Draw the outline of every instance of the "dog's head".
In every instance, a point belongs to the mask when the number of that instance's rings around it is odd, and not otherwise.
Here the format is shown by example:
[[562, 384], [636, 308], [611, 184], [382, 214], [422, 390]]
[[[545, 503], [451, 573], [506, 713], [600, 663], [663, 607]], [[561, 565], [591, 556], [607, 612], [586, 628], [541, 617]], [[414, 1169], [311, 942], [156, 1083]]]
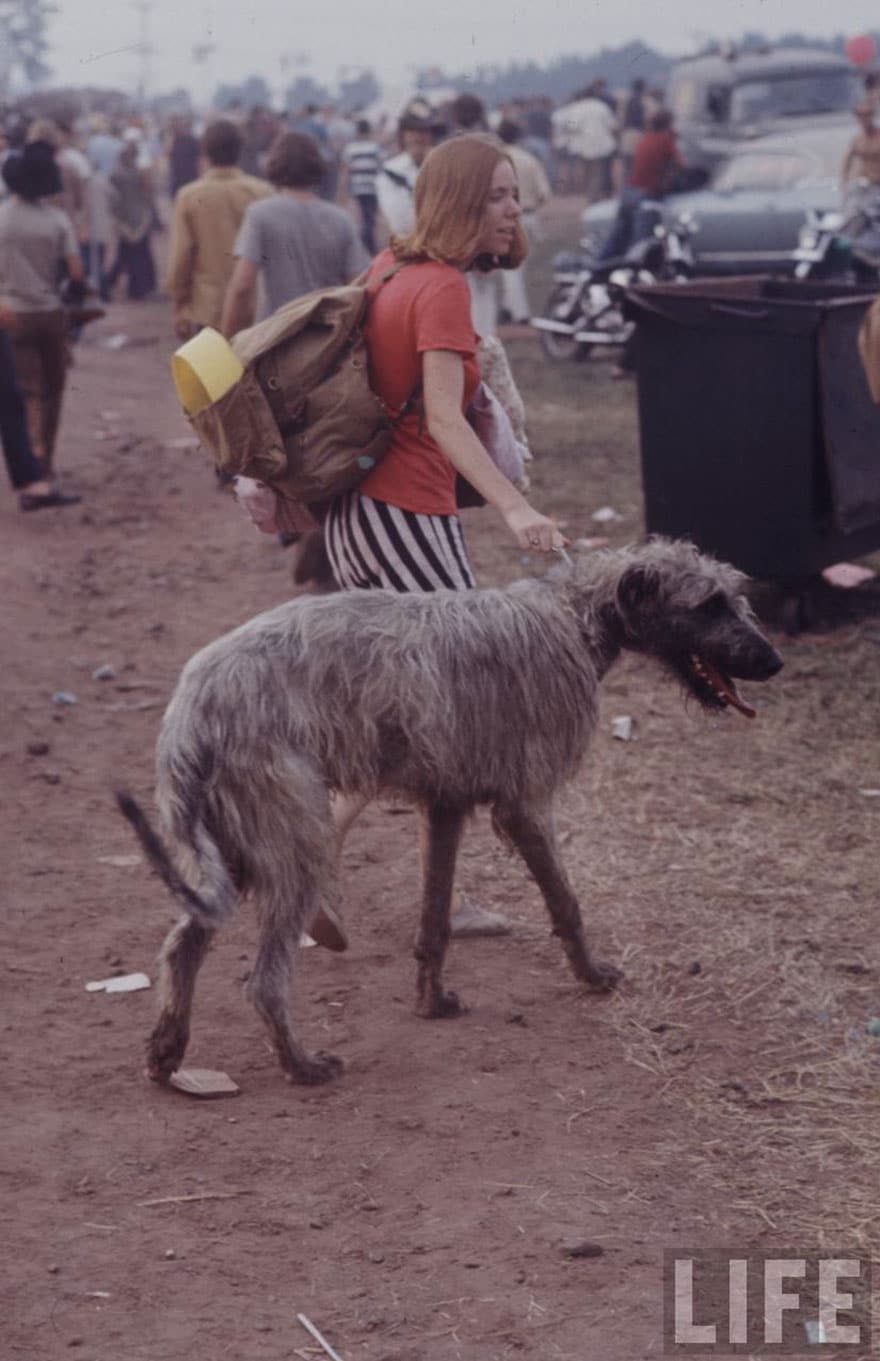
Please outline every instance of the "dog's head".
[[704, 708], [714, 710], [733, 708], [751, 718], [756, 711], [739, 696], [734, 680], [767, 681], [784, 665], [776, 650], [758, 629], [744, 591], [746, 580], [737, 570], [700, 553], [686, 542], [657, 539], [625, 553], [611, 605], [621, 645], [656, 657], [670, 667]]

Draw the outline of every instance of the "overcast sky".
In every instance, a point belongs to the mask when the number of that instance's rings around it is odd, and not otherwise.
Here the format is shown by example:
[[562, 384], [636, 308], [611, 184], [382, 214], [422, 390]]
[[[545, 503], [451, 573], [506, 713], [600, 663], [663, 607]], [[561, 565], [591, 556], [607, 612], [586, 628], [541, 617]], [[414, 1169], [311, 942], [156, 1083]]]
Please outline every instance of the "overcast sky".
[[[145, 0], [150, 6], [151, 92], [158, 92], [184, 85], [200, 98], [222, 81], [236, 81], [252, 73], [262, 74], [273, 90], [282, 89], [299, 70], [334, 84], [341, 67], [367, 66], [388, 82], [401, 83], [417, 68], [436, 63], [450, 72], [466, 71], [480, 65], [535, 58], [539, 63], [563, 54], [585, 54], [638, 37], [669, 52], [687, 51], [706, 36], [733, 38], [751, 28], [773, 35], [794, 30], [824, 36], [859, 33], [877, 21], [877, 6], [850, 0], [666, 0], [661, 6], [646, 0], [469, 0], [235, 0]], [[51, 27], [53, 73], [59, 82], [136, 89], [140, 67], [136, 49], [142, 25], [138, 7], [129, 0], [61, 0]], [[212, 42], [215, 50], [198, 62], [194, 48]]]

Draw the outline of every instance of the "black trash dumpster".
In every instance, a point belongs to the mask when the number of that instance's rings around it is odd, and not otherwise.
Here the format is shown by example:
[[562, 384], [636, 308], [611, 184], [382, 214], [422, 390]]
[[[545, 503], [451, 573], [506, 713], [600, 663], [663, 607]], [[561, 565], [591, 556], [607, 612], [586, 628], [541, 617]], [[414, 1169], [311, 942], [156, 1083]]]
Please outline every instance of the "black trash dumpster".
[[753, 577], [797, 583], [832, 563], [880, 549], [880, 408], [872, 402], [857, 348], [857, 336], [865, 311], [876, 295], [843, 285], [755, 277], [636, 287], [627, 294], [626, 311], [637, 323], [635, 346], [646, 524], [648, 531], [692, 539], [700, 548], [732, 562]]

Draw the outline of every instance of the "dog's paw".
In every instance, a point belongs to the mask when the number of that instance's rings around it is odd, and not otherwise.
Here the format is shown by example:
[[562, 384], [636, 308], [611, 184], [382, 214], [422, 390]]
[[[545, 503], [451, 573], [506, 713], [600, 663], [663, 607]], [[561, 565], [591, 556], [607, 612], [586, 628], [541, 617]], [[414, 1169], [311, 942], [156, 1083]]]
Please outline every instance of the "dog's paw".
[[456, 1017], [462, 1014], [465, 1009], [458, 996], [454, 991], [450, 991], [433, 995], [420, 1001], [417, 1007], [417, 1013], [422, 1017], [428, 1019], [442, 1019]]
[[587, 984], [592, 990], [604, 992], [612, 991], [624, 977], [623, 971], [607, 961], [591, 960], [585, 980]]
[[288, 1077], [291, 1082], [301, 1085], [320, 1085], [333, 1080], [342, 1073], [344, 1066], [342, 1060], [335, 1055], [327, 1054], [319, 1051], [307, 1058], [298, 1061], [295, 1067], [288, 1073]]
[[146, 1049], [147, 1068], [146, 1073], [151, 1080], [158, 1082], [167, 1082], [173, 1073], [181, 1066], [187, 1045], [188, 1036], [176, 1023], [162, 1018], [149, 1038]]

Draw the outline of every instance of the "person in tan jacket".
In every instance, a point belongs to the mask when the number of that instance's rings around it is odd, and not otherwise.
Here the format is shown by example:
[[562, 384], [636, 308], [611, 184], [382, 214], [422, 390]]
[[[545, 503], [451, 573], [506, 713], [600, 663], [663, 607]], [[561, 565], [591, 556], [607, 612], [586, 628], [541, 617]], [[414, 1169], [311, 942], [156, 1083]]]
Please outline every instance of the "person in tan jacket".
[[240, 170], [237, 164], [242, 148], [242, 135], [236, 124], [227, 118], [210, 123], [202, 137], [201, 150], [209, 167], [199, 179], [181, 188], [174, 201], [166, 289], [174, 302], [176, 335], [184, 341], [204, 326], [219, 328], [225, 291], [235, 264], [233, 248], [247, 206], [272, 192], [269, 184]]

